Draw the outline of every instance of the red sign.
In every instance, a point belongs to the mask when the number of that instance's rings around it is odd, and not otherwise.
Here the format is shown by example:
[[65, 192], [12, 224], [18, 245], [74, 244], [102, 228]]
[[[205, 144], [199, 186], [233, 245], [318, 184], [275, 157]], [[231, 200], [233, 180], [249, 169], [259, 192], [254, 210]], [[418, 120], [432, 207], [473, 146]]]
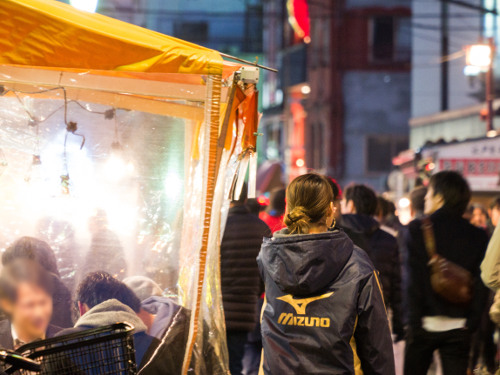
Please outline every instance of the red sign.
[[289, 15], [289, 21], [297, 36], [302, 39], [305, 43], [309, 43], [311, 39], [310, 36], [310, 21], [308, 5], [306, 0], [287, 0], [287, 7]]

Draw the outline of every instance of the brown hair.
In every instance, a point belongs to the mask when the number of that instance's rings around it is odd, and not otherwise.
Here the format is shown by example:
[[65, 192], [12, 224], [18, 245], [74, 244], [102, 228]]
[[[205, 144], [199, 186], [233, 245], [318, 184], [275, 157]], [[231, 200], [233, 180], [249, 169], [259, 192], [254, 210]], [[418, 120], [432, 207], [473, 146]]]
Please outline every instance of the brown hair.
[[327, 179], [319, 174], [310, 173], [295, 178], [289, 185], [286, 192], [287, 206], [287, 214], [284, 219], [284, 222], [287, 226], [290, 234], [308, 234], [311, 224], [322, 224], [321, 222], [327, 215], [333, 200], [333, 192]]

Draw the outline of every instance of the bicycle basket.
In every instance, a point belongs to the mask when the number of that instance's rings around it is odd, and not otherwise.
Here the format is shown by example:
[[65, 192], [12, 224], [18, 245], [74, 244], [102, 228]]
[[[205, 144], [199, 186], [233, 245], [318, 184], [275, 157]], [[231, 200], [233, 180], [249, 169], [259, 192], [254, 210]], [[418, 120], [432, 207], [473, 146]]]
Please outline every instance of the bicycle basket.
[[84, 331], [31, 343], [21, 347], [17, 350], [28, 358], [41, 362], [42, 369], [40, 375], [129, 375], [137, 373], [133, 336], [133, 326], [127, 323], [117, 323], [112, 325]]

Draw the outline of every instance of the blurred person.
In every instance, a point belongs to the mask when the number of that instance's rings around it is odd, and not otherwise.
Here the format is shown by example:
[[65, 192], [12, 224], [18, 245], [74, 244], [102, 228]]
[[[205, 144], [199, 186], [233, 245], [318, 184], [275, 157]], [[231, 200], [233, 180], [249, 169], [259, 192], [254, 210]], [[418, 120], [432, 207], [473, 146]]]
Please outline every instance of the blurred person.
[[427, 188], [423, 186], [420, 186], [413, 189], [410, 193], [410, 198], [409, 196], [410, 204], [410, 212], [412, 220], [418, 219], [424, 217], [425, 205], [425, 197], [427, 193]]
[[143, 321], [148, 327], [148, 333], [156, 338], [161, 339], [166, 330], [170, 327], [175, 316], [179, 313], [184, 316], [189, 315], [189, 312], [179, 305], [171, 298], [162, 296], [162, 290], [160, 286], [150, 278], [143, 276], [131, 276], [122, 281], [137, 295], [141, 302], [141, 310], [139, 315]]
[[335, 214], [335, 220], [340, 222], [342, 214], [341, 209], [341, 202], [343, 198], [343, 195], [341, 187], [335, 179], [328, 176], [325, 176], [328, 180], [332, 189], [334, 198]]
[[490, 204], [490, 210], [491, 222], [495, 229], [489, 242], [485, 257], [481, 265], [481, 277], [486, 286], [487, 286], [494, 291], [500, 290], [500, 197], [498, 197]]
[[[158, 368], [168, 374], [180, 374], [189, 336], [191, 311], [177, 304], [172, 297], [163, 297], [161, 287], [150, 278], [142, 276], [130, 276], [123, 281], [136, 295], [140, 299], [141, 307], [138, 315], [148, 329], [148, 334], [162, 341], [162, 344], [149, 360], [143, 371], [148, 374], [158, 366], [158, 362], [163, 364]], [[208, 325], [204, 323], [203, 330], [203, 345], [201, 351], [198, 345], [195, 345], [191, 368], [197, 368], [200, 375], [222, 374], [220, 360], [215, 353], [214, 347], [210, 341], [210, 331]]]
[[[407, 245], [409, 238], [409, 225], [402, 226], [402, 227], [398, 233], [398, 240], [401, 263], [401, 282], [403, 314], [403, 322], [406, 326], [408, 322], [408, 301], [409, 273], [410, 273], [409, 266], [409, 253]], [[419, 219], [424, 216], [425, 204], [425, 197], [427, 193], [427, 187], [421, 186], [413, 189], [409, 195], [410, 207], [410, 214], [411, 220]]]
[[497, 326], [500, 325], [500, 197], [497, 197], [490, 205], [489, 213], [491, 220], [491, 225], [495, 228], [492, 236], [488, 244], [486, 254], [481, 264], [481, 277], [484, 283], [496, 294], [490, 308], [489, 314], [490, 318]]
[[489, 222], [490, 233], [493, 233], [497, 226], [500, 219], [500, 197], [497, 197], [490, 203], [488, 211], [488, 215], [490, 219]]
[[376, 271], [366, 253], [354, 245], [342, 230], [329, 230], [333, 224], [335, 212], [333, 193], [327, 178], [316, 174], [305, 174], [292, 181], [287, 189], [287, 211], [285, 215], [286, 228], [265, 239], [257, 261], [266, 287], [266, 302], [262, 311], [263, 374], [352, 374], [360, 372], [373, 375], [394, 375], [394, 360], [390, 332], [382, 294]]
[[484, 231], [475, 227], [462, 217], [470, 200], [471, 192], [466, 181], [459, 173], [452, 171], [443, 171], [432, 176], [425, 199], [425, 214], [430, 215], [437, 251], [439, 255], [469, 271], [474, 279], [471, 303], [464, 305], [454, 304], [435, 292], [431, 284], [431, 275], [428, 256], [422, 230], [422, 218], [410, 222], [408, 246], [410, 257], [409, 316], [409, 331], [405, 359], [405, 375], [426, 375], [435, 351], [439, 352], [444, 375], [465, 375], [467, 372], [471, 342], [471, 335], [478, 327], [485, 300], [485, 289], [479, 278], [479, 267], [485, 251], [488, 239]]
[[48, 243], [54, 253], [57, 260], [57, 268], [61, 279], [71, 293], [75, 292], [77, 280], [77, 273], [80, 262], [81, 249], [77, 240], [74, 226], [68, 220], [62, 220], [47, 216], [40, 219], [37, 223], [36, 228], [37, 238], [38, 238]]
[[247, 200], [247, 204], [246, 204], [249, 209], [249, 211], [253, 214], [257, 216], [259, 216], [262, 210], [262, 207], [258, 200], [254, 198]]
[[119, 322], [126, 322], [134, 325], [134, 343], [138, 368], [141, 368], [159, 345], [160, 341], [146, 333], [147, 327], [137, 315], [140, 311], [141, 307], [140, 301], [131, 289], [108, 273], [100, 271], [90, 273], [85, 277], [77, 288], [76, 299], [80, 313], [80, 317], [73, 328], [66, 329], [58, 333], [58, 336], [64, 335], [109, 325]]
[[38, 340], [52, 337], [62, 329], [50, 324], [53, 312], [53, 302], [52, 297], [55, 285], [54, 281], [55, 277], [34, 261], [26, 259], [16, 259], [3, 268], [0, 277], [0, 306], [9, 319], [0, 322], [0, 348], [14, 350], [25, 344]]
[[282, 188], [278, 188], [273, 190], [270, 194], [270, 201], [269, 205], [265, 210], [261, 212], [259, 216], [261, 220], [265, 222], [271, 231], [273, 233], [280, 230], [284, 228], [283, 217], [285, 211], [286, 203], [285, 198], [285, 194], [286, 190]]
[[401, 266], [397, 239], [390, 233], [384, 230], [381, 225], [374, 217], [377, 207], [377, 197], [374, 191], [365, 185], [354, 184], [347, 187], [344, 192], [342, 223], [342, 227], [348, 232], [363, 233], [365, 246], [361, 248], [366, 251], [379, 273], [385, 302], [391, 313], [392, 331], [395, 336], [395, 343], [403, 340], [405, 334], [403, 322], [403, 316], [401, 302]]
[[69, 290], [61, 280], [55, 255], [51, 247], [45, 242], [36, 238], [30, 237], [21, 237], [8, 247], [2, 255], [2, 264], [5, 266], [18, 259], [28, 259], [33, 261], [41, 266], [48, 272], [54, 275], [54, 286], [52, 298], [53, 302], [53, 310], [51, 324], [63, 328], [73, 327], [72, 312], [73, 308], [71, 294]]
[[382, 196], [377, 196], [377, 207], [375, 217], [381, 225], [381, 229], [391, 234], [396, 238], [398, 233], [402, 226], [396, 213], [396, 208], [395, 204], [391, 201], [387, 199]]
[[486, 209], [483, 205], [477, 203], [472, 205], [473, 208], [472, 215], [470, 222], [471, 224], [475, 226], [484, 229], [489, 235], [488, 219], [489, 221], [488, 213]]
[[343, 197], [341, 189], [336, 180], [328, 176], [325, 176], [332, 190], [334, 199], [333, 203], [335, 211], [334, 219], [336, 224], [332, 226], [332, 230], [341, 229], [345, 232], [355, 245], [363, 249], [367, 247], [368, 245], [367, 241], [363, 233], [343, 227], [342, 222], [341, 204]]
[[241, 375], [243, 368], [242, 362], [249, 333], [255, 328], [257, 303], [262, 290], [256, 258], [259, 252], [263, 238], [271, 235], [269, 228], [264, 222], [250, 212], [246, 206], [247, 196], [247, 188], [244, 184], [239, 198], [231, 202], [226, 225], [221, 244], [221, 286], [223, 305], [225, 315], [226, 331], [229, 354], [229, 363], [231, 375]]
[[89, 230], [92, 236], [90, 249], [86, 256], [82, 272], [82, 276], [88, 273], [100, 270], [106, 271], [115, 277], [122, 279], [126, 276], [127, 270], [127, 265], [123, 248], [117, 235], [109, 229], [107, 215], [104, 210], [98, 209], [88, 222]]

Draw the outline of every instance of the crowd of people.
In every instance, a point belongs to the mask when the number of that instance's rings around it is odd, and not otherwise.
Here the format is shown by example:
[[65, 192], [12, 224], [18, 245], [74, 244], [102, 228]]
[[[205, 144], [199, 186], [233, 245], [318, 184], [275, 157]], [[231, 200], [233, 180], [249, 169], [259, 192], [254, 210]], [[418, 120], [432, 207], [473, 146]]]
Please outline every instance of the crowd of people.
[[[432, 367], [435, 374], [452, 375], [495, 374], [498, 369], [495, 335], [500, 317], [500, 266], [500, 196], [487, 208], [471, 201], [471, 192], [466, 181], [458, 172], [444, 171], [432, 176], [427, 187], [416, 187], [409, 196], [412, 221], [407, 225], [400, 224], [395, 205], [364, 184], [351, 184], [343, 190], [332, 178], [312, 173], [297, 177], [285, 188], [273, 190], [265, 210], [248, 200], [245, 185], [240, 196], [232, 201], [221, 242], [221, 286], [231, 375], [278, 374], [322, 374], [425, 375]], [[82, 274], [74, 291], [61, 278], [55, 253], [45, 241], [31, 237], [21, 237], [3, 252], [0, 276], [0, 309], [4, 319], [0, 323], [0, 347], [16, 351], [27, 343], [109, 325], [121, 321], [133, 324], [137, 366], [146, 374], [180, 374], [190, 331], [191, 311], [164, 296], [162, 288], [144, 275], [124, 278], [126, 266], [123, 258], [106, 259], [99, 256], [102, 245], [107, 250], [119, 242], [107, 228], [102, 212], [91, 221], [91, 228], [96, 235], [86, 259], [88, 270]], [[195, 348], [191, 367], [201, 374], [224, 374], [220, 353], [209, 344], [210, 340], [201, 340], [206, 344]]]
[[[46, 242], [32, 237], [22, 237], [11, 245], [2, 255], [2, 269], [0, 275], [0, 309], [5, 319], [0, 322], [0, 348], [10, 350], [22, 350], [23, 345], [41, 340], [79, 332], [90, 329], [108, 326], [118, 322], [127, 322], [134, 327], [133, 337], [136, 363], [142, 374], [181, 374], [184, 356], [190, 329], [190, 310], [178, 305], [174, 299], [163, 296], [163, 289], [151, 279], [143, 276], [132, 276], [119, 281], [118, 275], [103, 271], [89, 271], [82, 279], [73, 295], [60, 277], [54, 252]], [[191, 364], [201, 374], [223, 374], [223, 367], [212, 346], [205, 340], [206, 344], [196, 348]]]
[[[225, 315], [229, 342], [234, 343], [233, 337], [238, 337], [238, 345], [230, 346], [230, 370], [232, 375], [271, 374], [402, 374], [409, 375], [442, 374], [447, 375], [494, 374], [498, 371], [497, 348], [495, 341], [496, 324], [500, 323], [500, 293], [495, 299], [495, 291], [500, 288], [500, 197], [494, 200], [488, 210], [478, 203], [471, 203], [471, 192], [467, 182], [458, 172], [444, 171], [432, 176], [427, 186], [418, 186], [409, 194], [411, 221], [407, 226], [400, 223], [395, 205], [364, 184], [350, 184], [343, 191], [334, 179], [316, 174], [306, 174], [295, 179], [285, 188], [271, 192], [269, 207], [259, 213], [253, 202], [245, 202], [245, 196], [233, 202], [221, 246], [222, 291], [225, 310], [232, 311], [236, 305], [247, 312], [236, 317], [231, 313]], [[259, 272], [260, 278], [251, 277]], [[267, 229], [273, 236], [265, 235]], [[258, 241], [264, 235], [263, 244]]]

